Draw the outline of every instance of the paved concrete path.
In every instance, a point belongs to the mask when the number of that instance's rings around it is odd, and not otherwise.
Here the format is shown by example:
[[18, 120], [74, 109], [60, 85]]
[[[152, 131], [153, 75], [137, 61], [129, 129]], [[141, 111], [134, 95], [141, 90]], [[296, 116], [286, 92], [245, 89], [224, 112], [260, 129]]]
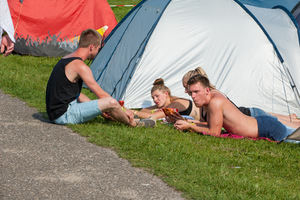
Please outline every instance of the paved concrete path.
[[73, 132], [67, 127], [52, 124], [45, 122], [39, 113], [34, 109], [27, 106], [24, 102], [5, 94], [0, 91], [0, 192], [0, 200], [13, 199], [13, 200], [22, 199], [85, 199], [116, 200], [131, 199], [135, 200], [162, 199], [178, 200], [182, 198], [180, 193], [167, 185], [158, 178], [140, 169], [132, 167], [129, 162], [119, 157], [113, 150], [97, 146], [88, 142], [82, 137]]

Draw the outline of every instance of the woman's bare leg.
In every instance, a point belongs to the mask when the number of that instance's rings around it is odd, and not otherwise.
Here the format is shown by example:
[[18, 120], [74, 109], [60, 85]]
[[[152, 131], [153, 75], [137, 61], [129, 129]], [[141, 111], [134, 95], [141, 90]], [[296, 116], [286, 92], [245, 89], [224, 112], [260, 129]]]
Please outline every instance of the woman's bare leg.
[[291, 121], [293, 122], [290, 121], [278, 118], [279, 121], [283, 124], [296, 129], [299, 127], [300, 127], [300, 122], [295, 122]]
[[289, 115], [285, 115], [273, 113], [268, 113], [278, 118], [279, 119], [285, 120], [288, 121], [300, 123], [300, 119], [296, 117], [298, 116], [297, 115], [293, 113], [294, 114]]

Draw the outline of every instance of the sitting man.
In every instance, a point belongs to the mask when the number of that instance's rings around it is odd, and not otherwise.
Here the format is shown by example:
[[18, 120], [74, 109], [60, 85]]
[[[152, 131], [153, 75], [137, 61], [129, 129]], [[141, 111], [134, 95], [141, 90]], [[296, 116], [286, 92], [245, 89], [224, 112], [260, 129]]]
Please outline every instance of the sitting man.
[[[95, 80], [89, 67], [83, 62], [86, 60], [95, 58], [101, 46], [102, 36], [96, 31], [92, 29], [86, 29], [81, 34], [78, 49], [74, 52], [62, 58], [55, 66], [48, 81], [46, 92], [46, 107], [48, 116], [51, 121], [57, 124], [76, 124], [85, 122], [94, 118], [100, 115], [111, 118], [116, 121], [121, 122], [133, 127], [138, 126], [155, 126], [155, 121], [150, 119], [146, 119], [137, 123], [134, 119], [132, 112], [121, 107], [118, 102], [102, 89]], [[83, 81], [87, 86], [99, 99], [91, 100], [85, 95], [81, 93]]]
[[194, 102], [197, 107], [203, 106], [207, 108], [207, 123], [200, 123], [193, 124], [183, 120], [179, 120], [173, 125], [180, 130], [192, 129], [197, 132], [204, 132], [211, 135], [220, 136], [222, 127], [224, 127], [226, 131], [241, 136], [254, 138], [261, 137], [269, 138], [276, 141], [281, 141], [294, 131], [286, 128], [283, 124], [273, 117], [267, 116], [250, 117], [244, 114], [231, 102], [222, 94], [218, 92], [211, 91], [209, 87], [209, 80], [205, 77], [201, 75], [195, 75], [189, 79], [187, 83], [188, 87], [188, 91]]

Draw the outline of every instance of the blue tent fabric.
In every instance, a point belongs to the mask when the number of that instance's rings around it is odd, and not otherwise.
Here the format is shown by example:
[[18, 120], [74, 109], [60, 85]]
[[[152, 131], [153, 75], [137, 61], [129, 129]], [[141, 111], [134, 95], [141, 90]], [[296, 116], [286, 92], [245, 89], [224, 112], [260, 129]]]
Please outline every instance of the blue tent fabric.
[[291, 12], [294, 7], [296, 6], [299, 1], [300, 0], [240, 0], [241, 3], [246, 5], [250, 5], [259, 7], [268, 8], [273, 8], [274, 6], [278, 6], [280, 5], [286, 8]]
[[295, 19], [298, 25], [298, 29], [300, 26], [300, 1], [294, 8], [292, 11], [293, 16]]
[[[105, 46], [111, 46], [114, 48], [103, 48], [99, 54], [92, 63], [91, 68], [95, 79], [102, 88], [116, 99], [120, 99], [124, 91], [124, 89], [130, 80], [131, 76], [134, 71], [137, 62], [143, 51], [152, 32], [164, 10], [170, 1], [143, 1], [134, 8], [118, 25], [112, 32], [105, 42]], [[118, 62], [114, 55], [121, 55], [122, 64]], [[130, 48], [125, 51], [124, 50], [123, 46], [130, 44]], [[105, 74], [114, 74], [113, 78]], [[133, 33], [135, 36], [131, 37]], [[98, 63], [94, 65], [93, 63]], [[114, 87], [110, 86], [114, 85]]]
[[[265, 8], [272, 8], [274, 9], [279, 8], [286, 12], [287, 14], [291, 19], [299, 31], [300, 19], [300, 15], [299, 17], [300, 11], [300, 9], [298, 9], [297, 14], [294, 14], [295, 11], [297, 7], [300, 7], [300, 1], [298, 0], [255, 0], [236, 0], [236, 2], [240, 2], [241, 4], [248, 5]], [[298, 33], [299, 37], [300, 39], [300, 33]]]
[[245, 6], [237, 0], [234, 1], [236, 2], [249, 14], [259, 26], [266, 36], [273, 46], [275, 51], [276, 51], [276, 53], [278, 56], [281, 62], [285, 62], [284, 61], [282, 57], [275, 44], [265, 29], [259, 21], [246, 7], [247, 6]]
[[290, 18], [293, 23], [297, 29], [298, 31], [298, 35], [299, 41], [300, 43], [300, 34], [299, 25], [297, 21], [291, 12], [288, 11], [285, 7], [281, 6], [276, 6], [272, 8], [275, 9], [282, 9], [285, 13], [286, 11], [286, 13]]

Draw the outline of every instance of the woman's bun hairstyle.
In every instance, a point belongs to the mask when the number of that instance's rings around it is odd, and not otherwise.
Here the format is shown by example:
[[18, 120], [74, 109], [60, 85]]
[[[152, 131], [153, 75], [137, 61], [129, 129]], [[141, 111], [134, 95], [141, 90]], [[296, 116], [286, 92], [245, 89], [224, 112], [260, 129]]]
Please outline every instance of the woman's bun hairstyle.
[[168, 92], [169, 96], [171, 96], [171, 92], [169, 88], [165, 86], [164, 81], [162, 78], [159, 78], [155, 80], [153, 84], [153, 86], [151, 90], [151, 95], [154, 91], [159, 90], [164, 92]]
[[154, 85], [164, 85], [164, 80], [161, 78], [157, 79], [156, 79], [153, 84]]

